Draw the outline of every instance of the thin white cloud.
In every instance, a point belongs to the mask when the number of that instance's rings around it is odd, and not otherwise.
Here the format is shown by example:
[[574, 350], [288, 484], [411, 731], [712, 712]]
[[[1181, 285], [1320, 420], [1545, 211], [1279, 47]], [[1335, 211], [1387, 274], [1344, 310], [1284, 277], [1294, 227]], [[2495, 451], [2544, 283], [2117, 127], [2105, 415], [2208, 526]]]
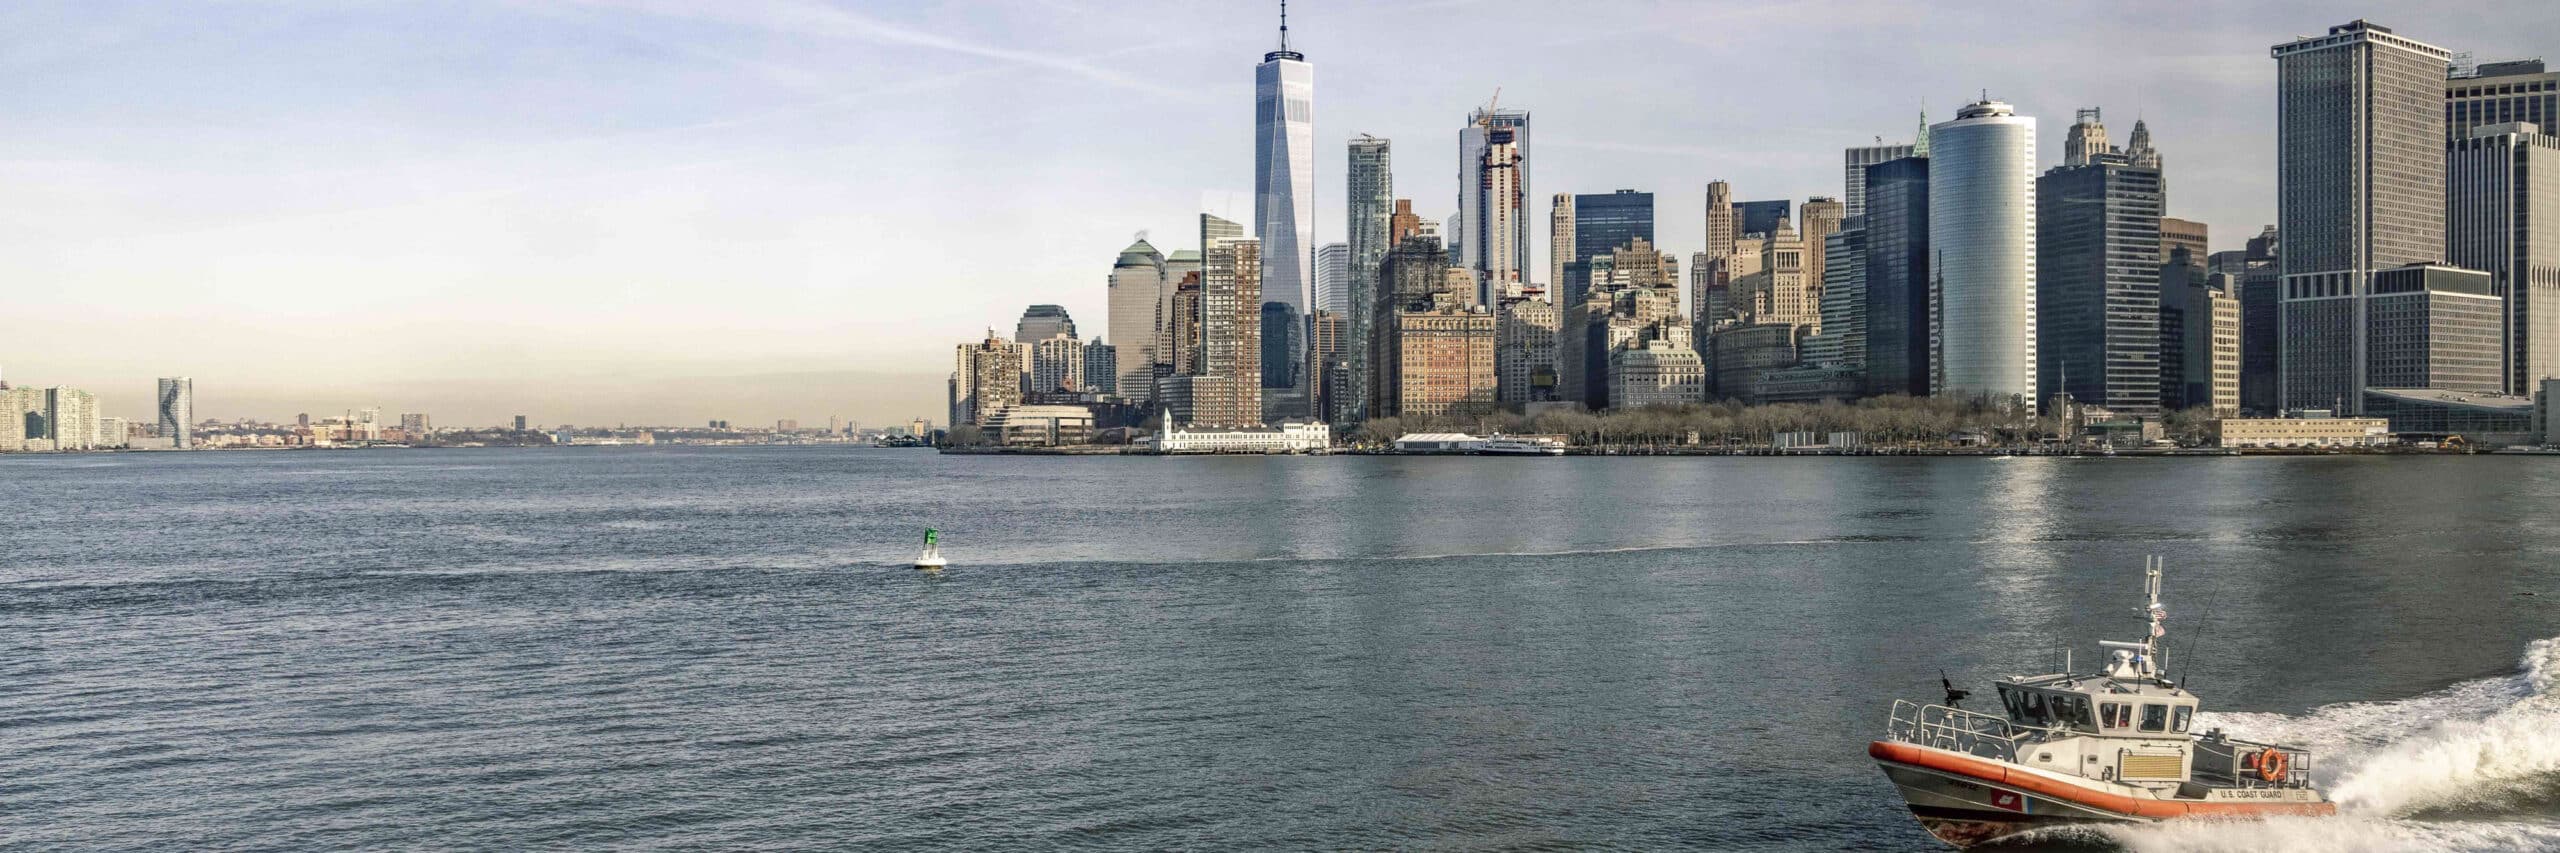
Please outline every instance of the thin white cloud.
[[707, 21], [774, 32], [856, 40], [874, 43], [906, 45], [1063, 71], [1099, 83], [1185, 102], [1204, 102], [1202, 94], [1163, 85], [1094, 64], [1078, 56], [979, 43], [947, 35], [909, 28], [820, 3], [801, 0], [743, 0], [706, 4], [671, 2], [664, 0], [576, 0], [586, 5], [654, 16]]

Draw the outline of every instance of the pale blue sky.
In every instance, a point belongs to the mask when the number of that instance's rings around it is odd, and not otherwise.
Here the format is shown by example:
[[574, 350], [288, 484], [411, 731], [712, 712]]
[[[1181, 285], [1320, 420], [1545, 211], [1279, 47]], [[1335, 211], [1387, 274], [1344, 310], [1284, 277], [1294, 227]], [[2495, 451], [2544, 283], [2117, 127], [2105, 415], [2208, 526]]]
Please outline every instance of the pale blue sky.
[[[1202, 200], [1250, 188], [1252, 67], [1273, 43], [1273, 4], [1254, 2], [855, 3], [796, 0], [380, 3], [280, 0], [188, 3], [19, 3], [0, 6], [0, 312], [0, 365], [16, 383], [77, 385], [100, 393], [110, 414], [143, 415], [154, 375], [193, 374], [207, 415], [269, 417], [373, 405], [475, 424], [523, 411], [541, 423], [939, 417], [952, 344], [992, 326], [1006, 332], [1027, 302], [1064, 303], [1091, 335], [1103, 331], [1104, 274], [1134, 231], [1150, 229], [1162, 249], [1185, 248]], [[1293, 43], [1317, 67], [1318, 239], [1341, 240], [1343, 139], [1364, 131], [1396, 140], [1397, 190], [1434, 219], [1454, 210], [1456, 132], [1466, 110], [1493, 94], [1535, 113], [1532, 183], [1541, 235], [1547, 194], [1631, 187], [1657, 192], [1660, 242], [1683, 257], [1698, 248], [1703, 183], [1727, 178], [1742, 199], [1838, 195], [1841, 147], [1910, 137], [1922, 100], [1938, 119], [1983, 88], [2041, 119], [2039, 145], [2052, 162], [2074, 106], [2101, 105], [2119, 142], [2145, 116], [2168, 160], [2172, 214], [2210, 222], [2220, 249], [2273, 220], [2273, 43], [2361, 16], [2483, 60], [2543, 54], [2560, 35], [2560, 3], [2444, 3], [1346, 3], [1292, 3]]]

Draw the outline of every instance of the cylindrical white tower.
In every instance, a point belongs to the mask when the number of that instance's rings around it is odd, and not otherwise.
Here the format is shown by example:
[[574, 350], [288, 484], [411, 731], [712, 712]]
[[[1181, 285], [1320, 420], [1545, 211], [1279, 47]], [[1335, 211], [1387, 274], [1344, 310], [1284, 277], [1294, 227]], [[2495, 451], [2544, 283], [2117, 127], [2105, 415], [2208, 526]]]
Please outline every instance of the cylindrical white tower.
[[2010, 104], [1987, 100], [1963, 107], [1956, 119], [1930, 127], [1929, 211], [1932, 318], [1931, 392], [1938, 396], [1979, 397], [1998, 402], [2036, 403], [2035, 119], [2016, 115]]

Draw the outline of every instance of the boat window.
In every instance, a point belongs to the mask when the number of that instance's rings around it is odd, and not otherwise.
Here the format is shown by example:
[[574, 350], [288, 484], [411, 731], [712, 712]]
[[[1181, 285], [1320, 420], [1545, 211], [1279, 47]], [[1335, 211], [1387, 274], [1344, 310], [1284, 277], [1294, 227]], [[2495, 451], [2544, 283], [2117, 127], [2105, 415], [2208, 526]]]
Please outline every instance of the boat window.
[[2147, 704], [2142, 707], [2142, 714], [2139, 730], [2145, 732], [2160, 732], [2166, 730], [2168, 706], [2157, 704]]
[[2026, 694], [2024, 701], [2024, 711], [2023, 718], [2034, 724], [2043, 725], [2046, 715], [2046, 710], [2042, 694], [2031, 692]]
[[2078, 696], [2070, 697], [2069, 712], [2065, 720], [2074, 725], [2085, 727], [2094, 726], [2089, 703], [2086, 697]]
[[2017, 693], [2002, 685], [1998, 692], [2005, 709], [2012, 719], [2021, 718], [2021, 709]]
[[2173, 731], [2183, 733], [2189, 730], [2194, 708], [2184, 705], [2175, 707], [2172, 727]]
[[2129, 706], [2121, 703], [2110, 703], [2101, 703], [2100, 708], [2102, 725], [2111, 728], [2124, 728], [2130, 723]]

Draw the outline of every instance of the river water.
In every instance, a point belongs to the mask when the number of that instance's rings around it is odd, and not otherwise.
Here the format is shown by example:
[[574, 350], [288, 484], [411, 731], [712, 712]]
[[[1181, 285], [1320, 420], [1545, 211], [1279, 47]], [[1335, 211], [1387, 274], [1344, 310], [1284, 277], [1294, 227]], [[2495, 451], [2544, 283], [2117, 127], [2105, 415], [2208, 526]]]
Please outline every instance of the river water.
[[[2167, 558], [2170, 658], [2226, 728], [2303, 743], [2347, 815], [2335, 820], [2149, 828], [2044, 839], [2042, 847], [2147, 850], [2549, 850], [2560, 841], [2560, 578], [2560, 458], [1016, 458], [848, 448], [561, 448], [0, 458], [0, 849], [864, 848], [869, 849], [1931, 849], [1864, 752], [1894, 698], [1935, 699], [1939, 671], [1983, 693], [1999, 674], [2051, 670], [2066, 646], [2088, 661], [2098, 639], [2135, 639], [2142, 557]], [[927, 526], [941, 528], [951, 569], [931, 577], [905, 567]]]

